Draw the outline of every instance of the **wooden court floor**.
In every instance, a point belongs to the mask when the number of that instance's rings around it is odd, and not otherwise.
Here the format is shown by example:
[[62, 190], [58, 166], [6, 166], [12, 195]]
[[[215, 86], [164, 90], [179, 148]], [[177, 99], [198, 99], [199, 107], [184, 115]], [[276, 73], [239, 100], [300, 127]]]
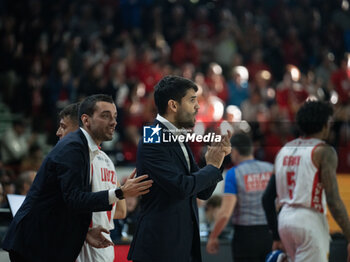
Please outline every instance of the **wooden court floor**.
[[[350, 218], [350, 174], [338, 174], [337, 176], [339, 191], [342, 199], [346, 207], [349, 216]], [[341, 230], [339, 226], [338, 226], [330, 213], [329, 208], [327, 211], [327, 216], [329, 224], [331, 234], [337, 232], [341, 232]]]

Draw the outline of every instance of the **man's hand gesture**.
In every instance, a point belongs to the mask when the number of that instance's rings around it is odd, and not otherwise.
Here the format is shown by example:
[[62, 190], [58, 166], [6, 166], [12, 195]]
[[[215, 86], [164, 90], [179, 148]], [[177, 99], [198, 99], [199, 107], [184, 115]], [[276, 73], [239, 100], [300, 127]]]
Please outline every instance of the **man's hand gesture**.
[[86, 242], [93, 247], [98, 248], [105, 248], [109, 246], [113, 246], [114, 244], [103, 235], [102, 232], [109, 234], [109, 231], [106, 229], [100, 226], [88, 230], [86, 238]]
[[149, 175], [143, 175], [136, 178], [135, 179], [136, 174], [136, 170], [135, 168], [129, 177], [121, 188], [123, 193], [124, 197], [135, 197], [146, 194], [151, 190], [148, 189], [152, 186], [153, 180], [144, 180], [149, 177], [147, 176]]

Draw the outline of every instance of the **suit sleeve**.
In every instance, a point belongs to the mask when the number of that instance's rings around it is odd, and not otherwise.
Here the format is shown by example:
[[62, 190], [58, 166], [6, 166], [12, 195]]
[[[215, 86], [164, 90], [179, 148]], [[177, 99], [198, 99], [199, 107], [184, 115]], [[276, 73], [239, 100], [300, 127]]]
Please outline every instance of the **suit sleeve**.
[[[171, 155], [171, 150], [167, 150], [165, 146], [157, 144], [140, 144], [139, 147], [140, 152], [138, 154], [141, 164], [142, 173], [149, 174], [152, 179], [168, 193], [181, 199], [196, 195], [206, 196], [210, 196], [217, 183], [223, 179], [219, 169], [211, 165], [205, 166], [205, 167], [194, 172], [189, 175], [184, 167], [177, 161], [175, 157]], [[208, 188], [208, 192], [204, 191]]]
[[[215, 184], [201, 191], [197, 194], [197, 198], [201, 199], [202, 200], [208, 200], [212, 195], [215, 189], [217, 184]], [[199, 169], [200, 170], [197, 164], [193, 160], [194, 168], [192, 169], [196, 170], [195, 173], [197, 173]], [[222, 171], [220, 168], [220, 172], [222, 175]]]
[[71, 210], [77, 212], [94, 212], [111, 210], [112, 205], [109, 205], [108, 190], [97, 192], [86, 192], [86, 186], [84, 192], [84, 182], [87, 178], [88, 174], [84, 167], [87, 165], [82, 149], [79, 145], [73, 145], [69, 150], [65, 150], [57, 159], [54, 164], [55, 170], [64, 201]]

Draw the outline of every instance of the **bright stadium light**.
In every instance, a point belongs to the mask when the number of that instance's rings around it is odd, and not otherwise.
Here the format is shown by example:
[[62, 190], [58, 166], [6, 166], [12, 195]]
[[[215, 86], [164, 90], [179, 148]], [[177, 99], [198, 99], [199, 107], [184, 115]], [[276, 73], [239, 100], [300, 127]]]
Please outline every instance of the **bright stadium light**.
[[339, 97], [337, 92], [333, 90], [331, 91], [330, 102], [333, 104], [337, 104]]
[[224, 107], [223, 102], [219, 99], [213, 99], [213, 101], [211, 101], [211, 103], [214, 109], [213, 116], [213, 121], [217, 121], [221, 119], [224, 113]]
[[237, 66], [234, 68], [234, 72], [240, 75], [241, 79], [241, 83], [248, 81], [249, 75], [247, 68], [243, 66]]
[[236, 106], [235, 105], [231, 105], [226, 108], [227, 115], [228, 114], [233, 115], [233, 122], [237, 122], [241, 121], [242, 117], [242, 113], [240, 109]]
[[270, 72], [266, 70], [262, 70], [261, 72], [261, 76], [264, 80], [269, 81], [271, 78], [271, 73]]
[[349, 8], [349, 2], [347, 0], [343, 0], [341, 6], [344, 11], [347, 11]]
[[213, 63], [211, 65], [213, 72], [217, 75], [221, 75], [222, 73], [222, 68], [219, 64]]
[[267, 96], [271, 99], [275, 98], [276, 92], [273, 88], [269, 87], [267, 90]]
[[296, 82], [299, 81], [300, 77], [300, 72], [298, 68], [296, 67], [292, 67], [290, 71], [292, 80]]

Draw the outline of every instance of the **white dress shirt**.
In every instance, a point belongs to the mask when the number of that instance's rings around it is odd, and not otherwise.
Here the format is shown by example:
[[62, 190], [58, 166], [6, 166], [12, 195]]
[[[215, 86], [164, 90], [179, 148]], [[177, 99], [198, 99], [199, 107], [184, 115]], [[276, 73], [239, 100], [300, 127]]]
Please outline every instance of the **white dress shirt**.
[[[99, 146], [98, 146], [87, 131], [80, 127], [87, 140], [89, 149], [90, 163], [90, 167], [94, 159], [100, 152]], [[112, 188], [114, 189], [109, 189], [109, 204], [111, 204], [115, 203], [118, 199], [115, 194], [115, 189], [117, 188]], [[89, 180], [91, 184], [91, 171], [90, 173], [90, 177]]]
[[[177, 135], [185, 133], [183, 131], [179, 129], [175, 126], [169, 121], [165, 118], [158, 114], [157, 115], [156, 120], [160, 121], [163, 124], [167, 127], [172, 134], [177, 136]], [[190, 161], [188, 153], [184, 143], [179, 141], [178, 141], [180, 145], [186, 160], [188, 167], [189, 172], [190, 170]]]

